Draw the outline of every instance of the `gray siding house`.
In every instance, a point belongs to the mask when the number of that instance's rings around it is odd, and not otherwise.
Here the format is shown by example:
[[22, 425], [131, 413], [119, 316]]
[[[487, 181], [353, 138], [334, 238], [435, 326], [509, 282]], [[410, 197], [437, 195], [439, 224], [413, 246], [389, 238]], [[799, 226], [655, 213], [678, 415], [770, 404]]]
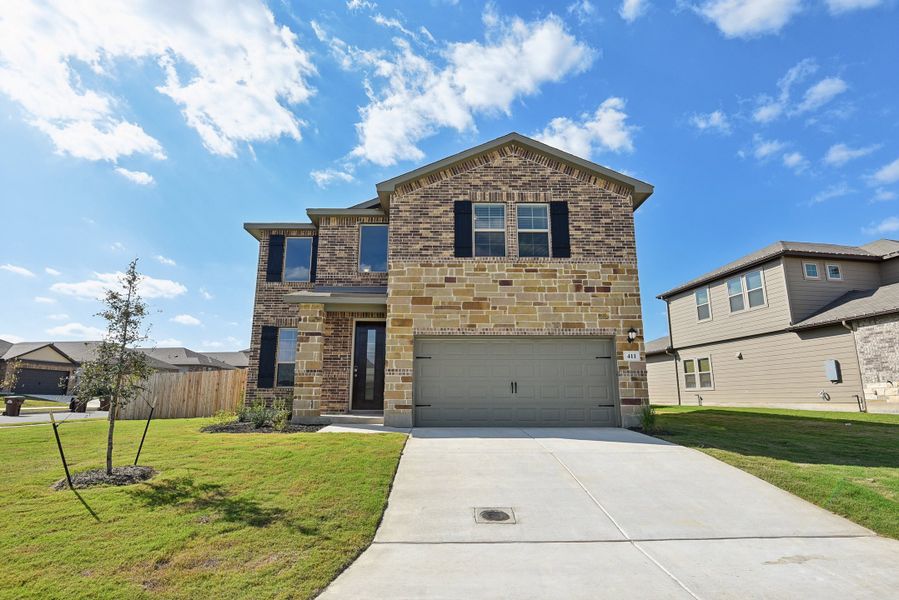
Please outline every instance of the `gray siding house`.
[[883, 239], [861, 246], [790, 242], [777, 242], [658, 295], [667, 305], [670, 335], [646, 343], [646, 356], [650, 401], [657, 404], [826, 407], [838, 405], [858, 406], [861, 400], [899, 402], [899, 241]]

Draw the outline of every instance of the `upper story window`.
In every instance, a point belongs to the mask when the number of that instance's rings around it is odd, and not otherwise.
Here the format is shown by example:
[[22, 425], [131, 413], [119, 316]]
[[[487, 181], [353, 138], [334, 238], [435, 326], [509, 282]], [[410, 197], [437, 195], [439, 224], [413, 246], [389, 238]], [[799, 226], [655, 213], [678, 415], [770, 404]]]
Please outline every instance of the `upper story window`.
[[730, 279], [726, 282], [730, 309], [731, 313], [743, 311], [747, 308], [755, 308], [764, 306], [766, 301], [765, 297], [763, 277], [761, 270], [756, 270]]
[[843, 281], [842, 273], [840, 265], [836, 264], [826, 264], [826, 271], [827, 279], [833, 281]]
[[709, 291], [708, 287], [697, 289], [694, 294], [698, 320], [701, 321], [707, 320], [711, 318], [711, 309]]
[[276, 355], [276, 386], [281, 387], [289, 387], [294, 385], [294, 379], [297, 344], [297, 330], [294, 328], [279, 328]]
[[549, 228], [549, 217], [548, 204], [518, 204], [517, 209], [517, 221], [519, 256], [524, 257], [548, 257], [550, 253]]
[[811, 263], [807, 262], [803, 264], [803, 272], [805, 279], [817, 280], [820, 279], [820, 275], [818, 265], [817, 263]]
[[373, 225], [360, 225], [359, 258], [359, 271], [364, 272], [387, 272], [388, 240], [388, 226], [383, 224]]
[[501, 204], [475, 204], [473, 212], [474, 246], [474, 255], [478, 257], [505, 256], [505, 206]]
[[284, 262], [283, 269], [283, 281], [307, 282], [310, 281], [312, 255], [312, 237], [290, 237], [285, 240]]

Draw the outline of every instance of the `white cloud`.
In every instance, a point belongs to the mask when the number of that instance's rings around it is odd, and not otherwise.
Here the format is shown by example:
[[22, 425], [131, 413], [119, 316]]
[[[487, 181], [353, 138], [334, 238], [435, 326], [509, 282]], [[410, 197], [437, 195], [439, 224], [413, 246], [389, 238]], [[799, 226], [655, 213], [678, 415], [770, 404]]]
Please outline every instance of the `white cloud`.
[[377, 7], [377, 3], [366, 0], [348, 0], [346, 3], [347, 8], [351, 11], [357, 11], [364, 8], [368, 9], [373, 10]]
[[851, 160], [865, 156], [877, 150], [881, 146], [878, 144], [857, 148], [852, 148], [842, 143], [838, 143], [829, 148], [824, 158], [824, 162], [829, 165], [836, 166], [842, 166]]
[[[135, 155], [166, 158], [160, 143], [139, 124], [127, 120], [127, 102], [110, 91], [115, 85], [116, 72], [121, 62], [158, 63], [165, 75], [165, 82], [156, 89], [179, 105], [188, 125], [196, 130], [207, 149], [219, 155], [234, 156], [237, 143], [268, 140], [283, 136], [299, 139], [301, 122], [288, 107], [303, 102], [314, 92], [306, 80], [316, 73], [306, 51], [299, 47], [294, 32], [276, 23], [270, 10], [260, 0], [189, 2], [165, 9], [154, 2], [70, 2], [63, 0], [41, 2], [14, 2], [4, 6], [4, 17], [0, 22], [0, 90], [21, 106], [28, 122], [49, 136], [58, 152], [90, 160], [116, 161], [119, 157]], [[90, 78], [80, 77], [80, 68], [90, 70]]]
[[137, 184], [146, 186], [155, 183], [155, 179], [149, 174], [143, 171], [136, 171], [130, 170], [120, 167], [116, 167], [115, 172], [132, 182]]
[[56, 303], [56, 299], [42, 296], [35, 296], [34, 298], [34, 302], [40, 304], [51, 304]]
[[534, 137], [549, 145], [585, 158], [590, 158], [595, 151], [630, 152], [634, 150], [632, 134], [636, 127], [627, 124], [627, 115], [624, 111], [626, 104], [622, 98], [611, 97], [602, 102], [593, 114], [584, 114], [578, 122], [565, 117], [559, 117], [552, 119], [542, 132], [536, 133]]
[[52, 276], [59, 276], [63, 273], [55, 269], [50, 267], [46, 267], [44, 272]]
[[589, 0], [576, 0], [572, 4], [568, 5], [566, 9], [568, 13], [577, 18], [580, 23], [585, 23], [597, 18], [597, 13], [595, 5]]
[[728, 118], [725, 113], [720, 110], [717, 110], [710, 113], [702, 114], [695, 114], [690, 117], [690, 123], [695, 127], [701, 131], [716, 131], [723, 134], [729, 134], [731, 131], [731, 125]]
[[[416, 33], [406, 28], [404, 24], [399, 19], [391, 17], [387, 17], [379, 13], [371, 16], [371, 19], [377, 24], [386, 27], [395, 29], [419, 43], [423, 43], [421, 37]], [[433, 42], [434, 38], [427, 29], [422, 27], [422, 32], [429, 41]]]
[[808, 162], [800, 152], [796, 151], [793, 152], [785, 153], [782, 158], [784, 166], [790, 168], [799, 173], [805, 170], [808, 166]]
[[831, 14], [839, 14], [856, 10], [869, 9], [882, 5], [884, 0], [827, 0], [827, 5]]
[[20, 266], [14, 265], [8, 263], [6, 264], [0, 265], [0, 270], [4, 270], [24, 277], [32, 278], [36, 276], [33, 272], [26, 268]]
[[166, 339], [157, 340], [156, 343], [157, 347], [179, 347], [183, 346], [183, 342], [181, 340], [174, 338], [164, 338]]
[[646, 0], [623, 0], [619, 8], [619, 14], [626, 22], [632, 22], [644, 14], [648, 8], [649, 4]]
[[882, 167], [873, 174], [872, 181], [878, 184], [890, 184], [899, 181], [899, 159], [897, 159], [892, 162]]
[[817, 204], [836, 198], [846, 196], [855, 192], [847, 183], [839, 183], [830, 186], [817, 194], [811, 199], [810, 204]]
[[879, 222], [873, 222], [870, 226], [863, 228], [863, 232], [869, 235], [881, 235], [899, 232], [899, 217], [893, 216], [886, 218]]
[[348, 182], [354, 181], [354, 175], [347, 170], [330, 169], [318, 170], [310, 171], [310, 176], [318, 187], [323, 188], [328, 186], [335, 181]]
[[25, 341], [25, 338], [9, 333], [0, 333], [0, 339], [12, 343], [20, 343]]
[[123, 243], [117, 241], [109, 245], [109, 249], [116, 252], [120, 252], [125, 250], [126, 249]]
[[214, 296], [205, 288], [201, 287], [199, 290], [200, 295], [206, 300], [210, 300], [214, 299]]
[[69, 338], [89, 339], [94, 340], [105, 337], [106, 332], [99, 328], [82, 324], [77, 322], [72, 322], [45, 330], [48, 335]]
[[[562, 20], [554, 15], [535, 21], [500, 17], [489, 4], [482, 18], [486, 28], [485, 40], [450, 44], [441, 56], [445, 63], [442, 67], [414, 52], [407, 41], [396, 38], [394, 51], [361, 51], [333, 38], [328, 41], [334, 55], [344, 67], [370, 67], [379, 85], [366, 80], [369, 103], [360, 109], [361, 121], [356, 126], [359, 142], [350, 154], [354, 157], [383, 166], [392, 165], [401, 160], [420, 160], [425, 156], [417, 144], [443, 127], [461, 131], [475, 131], [475, 116], [479, 114], [511, 113], [511, 104], [520, 97], [537, 94], [543, 84], [560, 81], [568, 75], [584, 71], [592, 63], [595, 52], [568, 32]], [[319, 28], [316, 35], [327, 36]]]
[[64, 313], [56, 313], [54, 314], [49, 314], [46, 318], [50, 320], [54, 320], [58, 321], [61, 320], [65, 320], [69, 318], [69, 315]]
[[176, 266], [177, 264], [175, 260], [166, 257], [162, 255], [157, 255], [153, 257], [160, 263], [167, 266]]
[[807, 58], [802, 60], [791, 68], [778, 80], [777, 85], [779, 91], [777, 97], [773, 98], [764, 94], [758, 100], [759, 105], [753, 114], [754, 121], [766, 123], [779, 117], [785, 112], [790, 101], [792, 89], [796, 84], [804, 80], [817, 71], [818, 67], [817, 63], [812, 59]]
[[246, 345], [237, 338], [232, 336], [228, 336], [222, 340], [203, 340], [200, 345], [201, 350], [213, 350], [227, 347], [236, 349], [245, 347]]
[[767, 140], [758, 135], [754, 135], [754, 148], [752, 152], [754, 157], [759, 160], [764, 160], [769, 158], [773, 155], [782, 151], [786, 147], [785, 143], [778, 140]]
[[882, 188], [878, 188], [875, 192], [874, 196], [872, 200], [877, 202], [886, 201], [891, 201], [897, 199], [897, 193], [893, 191]]
[[[50, 290], [56, 293], [88, 299], [99, 299], [103, 297], [107, 289], [120, 287], [120, 281], [124, 274], [120, 272], [113, 273], [94, 273], [94, 278], [79, 282], [69, 283], [56, 283], [50, 286]], [[171, 280], [154, 278], [143, 274], [137, 288], [142, 297], [149, 299], [156, 298], [174, 298], [187, 292], [187, 288], [180, 283]]]
[[797, 107], [796, 112], [801, 113], [817, 109], [826, 104], [848, 89], [847, 85], [840, 77], [828, 77], [811, 86], [805, 93], [803, 100]]
[[193, 326], [198, 326], [202, 324], [200, 320], [193, 316], [188, 314], [179, 314], [169, 320], [172, 322], [177, 323], [182, 325]]
[[701, 15], [715, 24], [724, 36], [730, 38], [739, 37], [746, 38], [779, 32], [801, 9], [801, 0], [708, 0], [695, 9]]

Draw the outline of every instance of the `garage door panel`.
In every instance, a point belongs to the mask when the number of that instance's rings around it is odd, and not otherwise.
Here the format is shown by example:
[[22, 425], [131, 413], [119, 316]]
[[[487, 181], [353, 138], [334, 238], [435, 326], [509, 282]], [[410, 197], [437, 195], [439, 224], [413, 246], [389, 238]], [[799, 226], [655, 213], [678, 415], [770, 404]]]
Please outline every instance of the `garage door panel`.
[[[416, 341], [416, 357], [428, 356], [428, 359], [417, 359], [415, 365], [415, 422], [421, 426], [516, 426], [553, 425], [562, 426], [615, 425], [617, 412], [598, 405], [613, 404], [615, 379], [608, 359], [596, 359], [612, 348], [609, 340], [540, 338], [447, 338]], [[513, 380], [518, 385], [513, 389], [510, 384]]]

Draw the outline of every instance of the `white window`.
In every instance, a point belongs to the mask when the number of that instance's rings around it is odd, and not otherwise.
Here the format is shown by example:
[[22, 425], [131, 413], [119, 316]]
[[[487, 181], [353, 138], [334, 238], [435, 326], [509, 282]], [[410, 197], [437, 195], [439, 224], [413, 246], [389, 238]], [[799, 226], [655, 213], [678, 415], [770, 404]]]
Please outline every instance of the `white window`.
[[761, 270], [754, 270], [743, 275], [732, 278], [727, 281], [727, 286], [730, 310], [731, 313], [743, 311], [747, 308], [755, 308], [764, 306], [766, 302], [763, 275]]
[[279, 328], [276, 356], [276, 387], [292, 387], [294, 384], [294, 379], [297, 344], [297, 330], [294, 328]]
[[473, 218], [474, 238], [474, 256], [495, 256], [500, 257], [505, 255], [505, 208], [503, 204], [493, 203], [495, 204], [474, 204]]
[[816, 280], [820, 279], [819, 269], [817, 263], [803, 263], [803, 271], [805, 279], [809, 279]]
[[684, 381], [686, 389], [713, 389], [713, 383], [710, 357], [690, 359], [683, 361]]
[[548, 204], [517, 204], [517, 224], [519, 256], [524, 257], [549, 257], [550, 253], [549, 230], [549, 221]]
[[826, 269], [827, 279], [831, 281], [842, 281], [842, 274], [840, 265], [836, 264], [827, 264]]
[[710, 293], [708, 287], [695, 290], [694, 294], [698, 320], [702, 321], [711, 319]]

